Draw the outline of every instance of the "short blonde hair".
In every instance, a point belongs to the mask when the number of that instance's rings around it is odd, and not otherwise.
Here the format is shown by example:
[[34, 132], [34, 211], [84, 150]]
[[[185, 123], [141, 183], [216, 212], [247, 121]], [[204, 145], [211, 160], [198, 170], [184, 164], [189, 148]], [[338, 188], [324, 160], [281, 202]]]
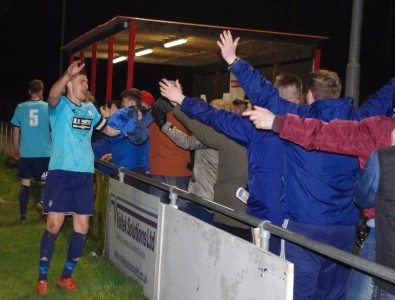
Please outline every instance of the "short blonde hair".
[[337, 73], [327, 70], [322, 69], [315, 71], [311, 72], [308, 80], [307, 87], [311, 92], [315, 100], [318, 100], [332, 98], [338, 98], [340, 95], [342, 87], [341, 81]]
[[233, 105], [231, 101], [229, 101], [221, 99], [215, 99], [211, 101], [210, 104], [211, 105], [214, 107], [221, 109], [223, 109], [227, 111], [233, 112]]

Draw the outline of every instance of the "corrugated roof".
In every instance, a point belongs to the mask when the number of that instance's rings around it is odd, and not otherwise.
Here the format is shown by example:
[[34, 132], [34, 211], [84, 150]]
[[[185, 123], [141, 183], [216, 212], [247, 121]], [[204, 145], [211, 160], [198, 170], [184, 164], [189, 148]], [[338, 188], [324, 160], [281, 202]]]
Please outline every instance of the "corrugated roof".
[[[313, 57], [317, 42], [329, 38], [324, 36], [309, 35], [229, 27], [146, 19], [131, 17], [117, 16], [111, 20], [93, 29], [67, 44], [61, 49], [70, 55], [79, 56], [79, 51], [84, 49], [84, 57], [91, 57], [91, 43], [97, 43], [97, 59], [107, 59], [108, 37], [114, 35], [115, 39], [114, 52], [114, 58], [118, 56], [127, 56], [129, 41], [129, 25], [131, 20], [136, 20], [135, 52], [148, 48], [153, 49], [153, 53], [135, 58], [135, 62], [168, 65], [192, 67], [199, 67], [216, 64], [223, 61], [218, 47], [216, 43], [222, 30], [227, 29], [231, 30], [233, 35], [241, 37], [237, 52], [239, 56], [249, 60], [252, 64], [260, 64], [281, 61], [304, 59]], [[167, 49], [163, 47], [163, 43], [183, 37], [189, 41], [185, 44]]]

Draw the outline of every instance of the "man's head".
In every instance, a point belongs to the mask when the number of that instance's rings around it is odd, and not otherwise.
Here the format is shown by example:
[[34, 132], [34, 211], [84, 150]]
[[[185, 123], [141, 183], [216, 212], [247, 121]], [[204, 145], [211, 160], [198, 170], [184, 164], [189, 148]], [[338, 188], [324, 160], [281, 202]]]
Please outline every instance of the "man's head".
[[301, 79], [297, 76], [293, 74], [289, 73], [283, 73], [276, 76], [275, 79], [274, 85], [279, 91], [281, 97], [297, 104], [301, 104], [305, 103], [302, 88], [302, 83]]
[[43, 91], [44, 85], [42, 81], [37, 79], [35, 79], [29, 82], [29, 93], [31, 97], [32, 100], [38, 100], [43, 99]]
[[236, 99], [232, 101], [234, 113], [240, 115], [245, 111], [248, 109], [248, 101], [243, 100], [239, 99]]
[[307, 87], [308, 91], [307, 98], [309, 104], [317, 100], [328, 99], [335, 99], [339, 98], [341, 92], [342, 86], [341, 81], [339, 77], [336, 72], [321, 69], [316, 71], [311, 72], [307, 83]]
[[125, 108], [131, 107], [140, 104], [142, 100], [142, 96], [141, 91], [135, 88], [131, 88], [126, 90], [125, 90], [121, 93], [120, 98], [121, 96], [121, 106]]
[[82, 69], [79, 73], [74, 76], [67, 82], [66, 87], [66, 93], [68, 98], [72, 100], [77, 100], [81, 102], [85, 101], [88, 90], [88, 80], [86, 74], [86, 70]]

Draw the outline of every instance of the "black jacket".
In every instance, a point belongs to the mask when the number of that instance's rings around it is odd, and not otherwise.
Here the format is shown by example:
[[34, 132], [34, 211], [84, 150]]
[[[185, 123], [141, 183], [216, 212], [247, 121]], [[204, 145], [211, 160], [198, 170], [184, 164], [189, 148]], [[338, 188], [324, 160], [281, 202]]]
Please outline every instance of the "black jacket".
[[[375, 223], [376, 229], [376, 262], [391, 268], [395, 269], [395, 147], [389, 147], [378, 150], [380, 176], [379, 187], [376, 202], [376, 219]], [[395, 295], [395, 285], [383, 280], [374, 277], [374, 282], [380, 287], [386, 291]]]

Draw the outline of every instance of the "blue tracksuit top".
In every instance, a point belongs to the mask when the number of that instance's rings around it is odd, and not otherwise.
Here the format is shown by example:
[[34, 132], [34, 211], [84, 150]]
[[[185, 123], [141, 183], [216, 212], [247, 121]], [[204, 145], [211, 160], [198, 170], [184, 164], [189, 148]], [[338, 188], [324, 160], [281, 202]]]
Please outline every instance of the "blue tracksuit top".
[[[288, 142], [284, 142], [285, 166], [284, 199], [285, 217], [297, 222], [319, 225], [356, 225], [358, 218], [358, 210], [353, 201], [353, 190], [359, 175], [358, 161], [355, 157], [314, 151], [307, 151], [295, 144]], [[311, 105], [296, 105], [280, 97], [277, 89], [256, 70], [244, 60], [240, 59], [229, 69], [235, 76], [253, 104], [267, 108], [275, 114], [280, 115], [290, 113], [305, 117], [315, 118], [325, 121], [329, 121], [333, 119], [358, 120], [376, 115], [392, 116], [395, 104], [395, 77], [371, 97], [359, 108], [354, 107], [351, 98], [331, 99], [318, 100]]]
[[135, 168], [139, 168], [144, 167], [148, 172], [149, 168], [149, 161], [148, 157], [149, 149], [149, 137], [143, 144], [137, 145], [131, 143], [127, 137], [121, 137], [120, 135], [116, 137], [106, 137], [111, 146], [112, 160], [114, 164], [125, 168], [131, 170]]
[[[146, 111], [142, 111], [142, 119], [138, 121], [138, 109], [136, 106], [129, 108], [122, 108], [112, 115], [108, 120], [108, 124], [117, 128], [127, 127], [126, 125], [132, 124], [135, 126], [129, 126], [127, 130], [132, 130], [125, 135], [121, 134], [115, 137], [105, 137], [111, 146], [112, 160], [114, 164], [130, 170], [137, 168], [144, 168], [147, 172], [149, 169], [149, 149], [150, 145], [149, 138], [149, 132], [147, 128], [153, 120], [150, 112]], [[138, 143], [134, 143], [135, 140]]]
[[[250, 195], [247, 204], [247, 213], [258, 218], [268, 220], [277, 225], [281, 225], [283, 221], [283, 208], [281, 203], [281, 198], [283, 190], [284, 160], [283, 143], [276, 134], [269, 131], [257, 130], [249, 120], [250, 119], [223, 110], [217, 109], [207, 104], [186, 97], [181, 106], [181, 110], [191, 117], [197, 119], [246, 147], [248, 156], [248, 169], [249, 175], [248, 184], [248, 188]], [[236, 160], [234, 163], [239, 164]]]

